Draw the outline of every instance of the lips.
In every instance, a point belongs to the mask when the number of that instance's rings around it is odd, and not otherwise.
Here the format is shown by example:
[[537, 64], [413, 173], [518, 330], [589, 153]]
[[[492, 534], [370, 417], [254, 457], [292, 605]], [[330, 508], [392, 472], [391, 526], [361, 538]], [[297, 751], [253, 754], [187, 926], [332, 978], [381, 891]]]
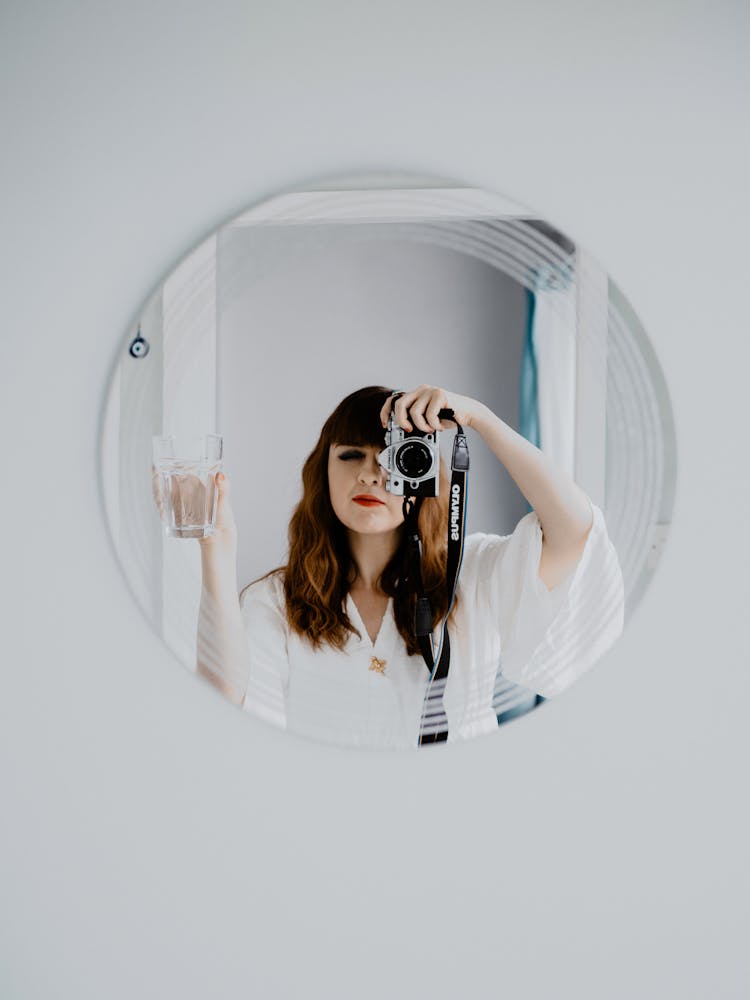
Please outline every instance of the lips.
[[370, 495], [359, 495], [353, 498], [353, 501], [363, 506], [385, 505], [384, 502]]

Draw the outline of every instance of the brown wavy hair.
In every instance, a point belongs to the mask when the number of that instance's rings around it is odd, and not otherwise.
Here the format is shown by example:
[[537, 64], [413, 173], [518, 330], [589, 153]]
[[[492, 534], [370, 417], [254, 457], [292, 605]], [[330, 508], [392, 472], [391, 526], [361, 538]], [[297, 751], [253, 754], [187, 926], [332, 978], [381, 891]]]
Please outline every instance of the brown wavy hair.
[[[339, 520], [331, 505], [328, 484], [328, 458], [331, 445], [374, 446], [384, 447], [384, 430], [380, 420], [380, 410], [393, 390], [380, 386], [367, 386], [353, 392], [342, 400], [324, 423], [317, 444], [304, 463], [302, 471], [302, 497], [293, 511], [288, 530], [289, 552], [287, 564], [269, 571], [260, 580], [282, 572], [289, 628], [309, 640], [316, 650], [325, 642], [342, 651], [351, 632], [363, 638], [346, 613], [345, 604], [353, 565], [345, 527]], [[422, 545], [421, 571], [425, 593], [431, 603], [433, 631], [446, 615], [449, 596], [446, 578], [450, 483], [441, 457], [439, 464], [439, 497], [423, 499], [418, 521]], [[402, 542], [378, 580], [382, 592], [393, 597], [395, 622], [410, 655], [420, 654], [419, 644], [413, 634], [416, 594], [410, 586], [401, 586], [405, 548], [402, 528]], [[452, 622], [458, 599], [456, 594], [448, 621]]]

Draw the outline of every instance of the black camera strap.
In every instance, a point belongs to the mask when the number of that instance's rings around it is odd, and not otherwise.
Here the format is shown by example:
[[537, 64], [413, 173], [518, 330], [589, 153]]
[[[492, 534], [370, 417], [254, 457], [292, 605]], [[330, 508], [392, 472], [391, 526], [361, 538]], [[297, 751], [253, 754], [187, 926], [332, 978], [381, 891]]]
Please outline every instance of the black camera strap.
[[422, 546], [418, 526], [419, 511], [424, 498], [419, 496], [405, 496], [403, 508], [407, 539], [403, 579], [410, 582], [417, 594], [415, 614], [415, 634], [430, 675], [421, 718], [418, 745], [447, 741], [448, 721], [443, 700], [450, 664], [450, 642], [446, 622], [454, 601], [463, 554], [465, 530], [466, 494], [469, 464], [468, 444], [462, 428], [451, 409], [442, 409], [437, 416], [456, 422], [457, 432], [454, 440], [451, 467], [452, 474], [449, 501], [449, 522], [446, 578], [450, 597], [436, 653], [434, 649], [432, 631], [432, 611], [424, 590], [421, 569]]

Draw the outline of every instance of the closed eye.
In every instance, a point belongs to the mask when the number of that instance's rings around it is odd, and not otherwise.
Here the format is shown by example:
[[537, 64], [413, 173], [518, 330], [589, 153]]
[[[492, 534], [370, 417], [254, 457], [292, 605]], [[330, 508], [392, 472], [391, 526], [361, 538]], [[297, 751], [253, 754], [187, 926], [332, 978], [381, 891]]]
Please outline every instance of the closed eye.
[[351, 459], [362, 458], [363, 456], [363, 451], [352, 450], [351, 451], [347, 451], [339, 455], [339, 458], [344, 461], [347, 461]]

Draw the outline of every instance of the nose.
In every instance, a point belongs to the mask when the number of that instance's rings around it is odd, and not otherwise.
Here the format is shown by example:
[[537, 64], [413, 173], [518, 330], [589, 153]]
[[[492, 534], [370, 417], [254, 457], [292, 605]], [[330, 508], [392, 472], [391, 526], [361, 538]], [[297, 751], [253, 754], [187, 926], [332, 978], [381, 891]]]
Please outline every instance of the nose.
[[360, 481], [367, 482], [380, 483], [386, 472], [379, 463], [377, 457], [377, 452], [369, 452], [367, 458], [362, 461], [360, 468], [358, 477]]

